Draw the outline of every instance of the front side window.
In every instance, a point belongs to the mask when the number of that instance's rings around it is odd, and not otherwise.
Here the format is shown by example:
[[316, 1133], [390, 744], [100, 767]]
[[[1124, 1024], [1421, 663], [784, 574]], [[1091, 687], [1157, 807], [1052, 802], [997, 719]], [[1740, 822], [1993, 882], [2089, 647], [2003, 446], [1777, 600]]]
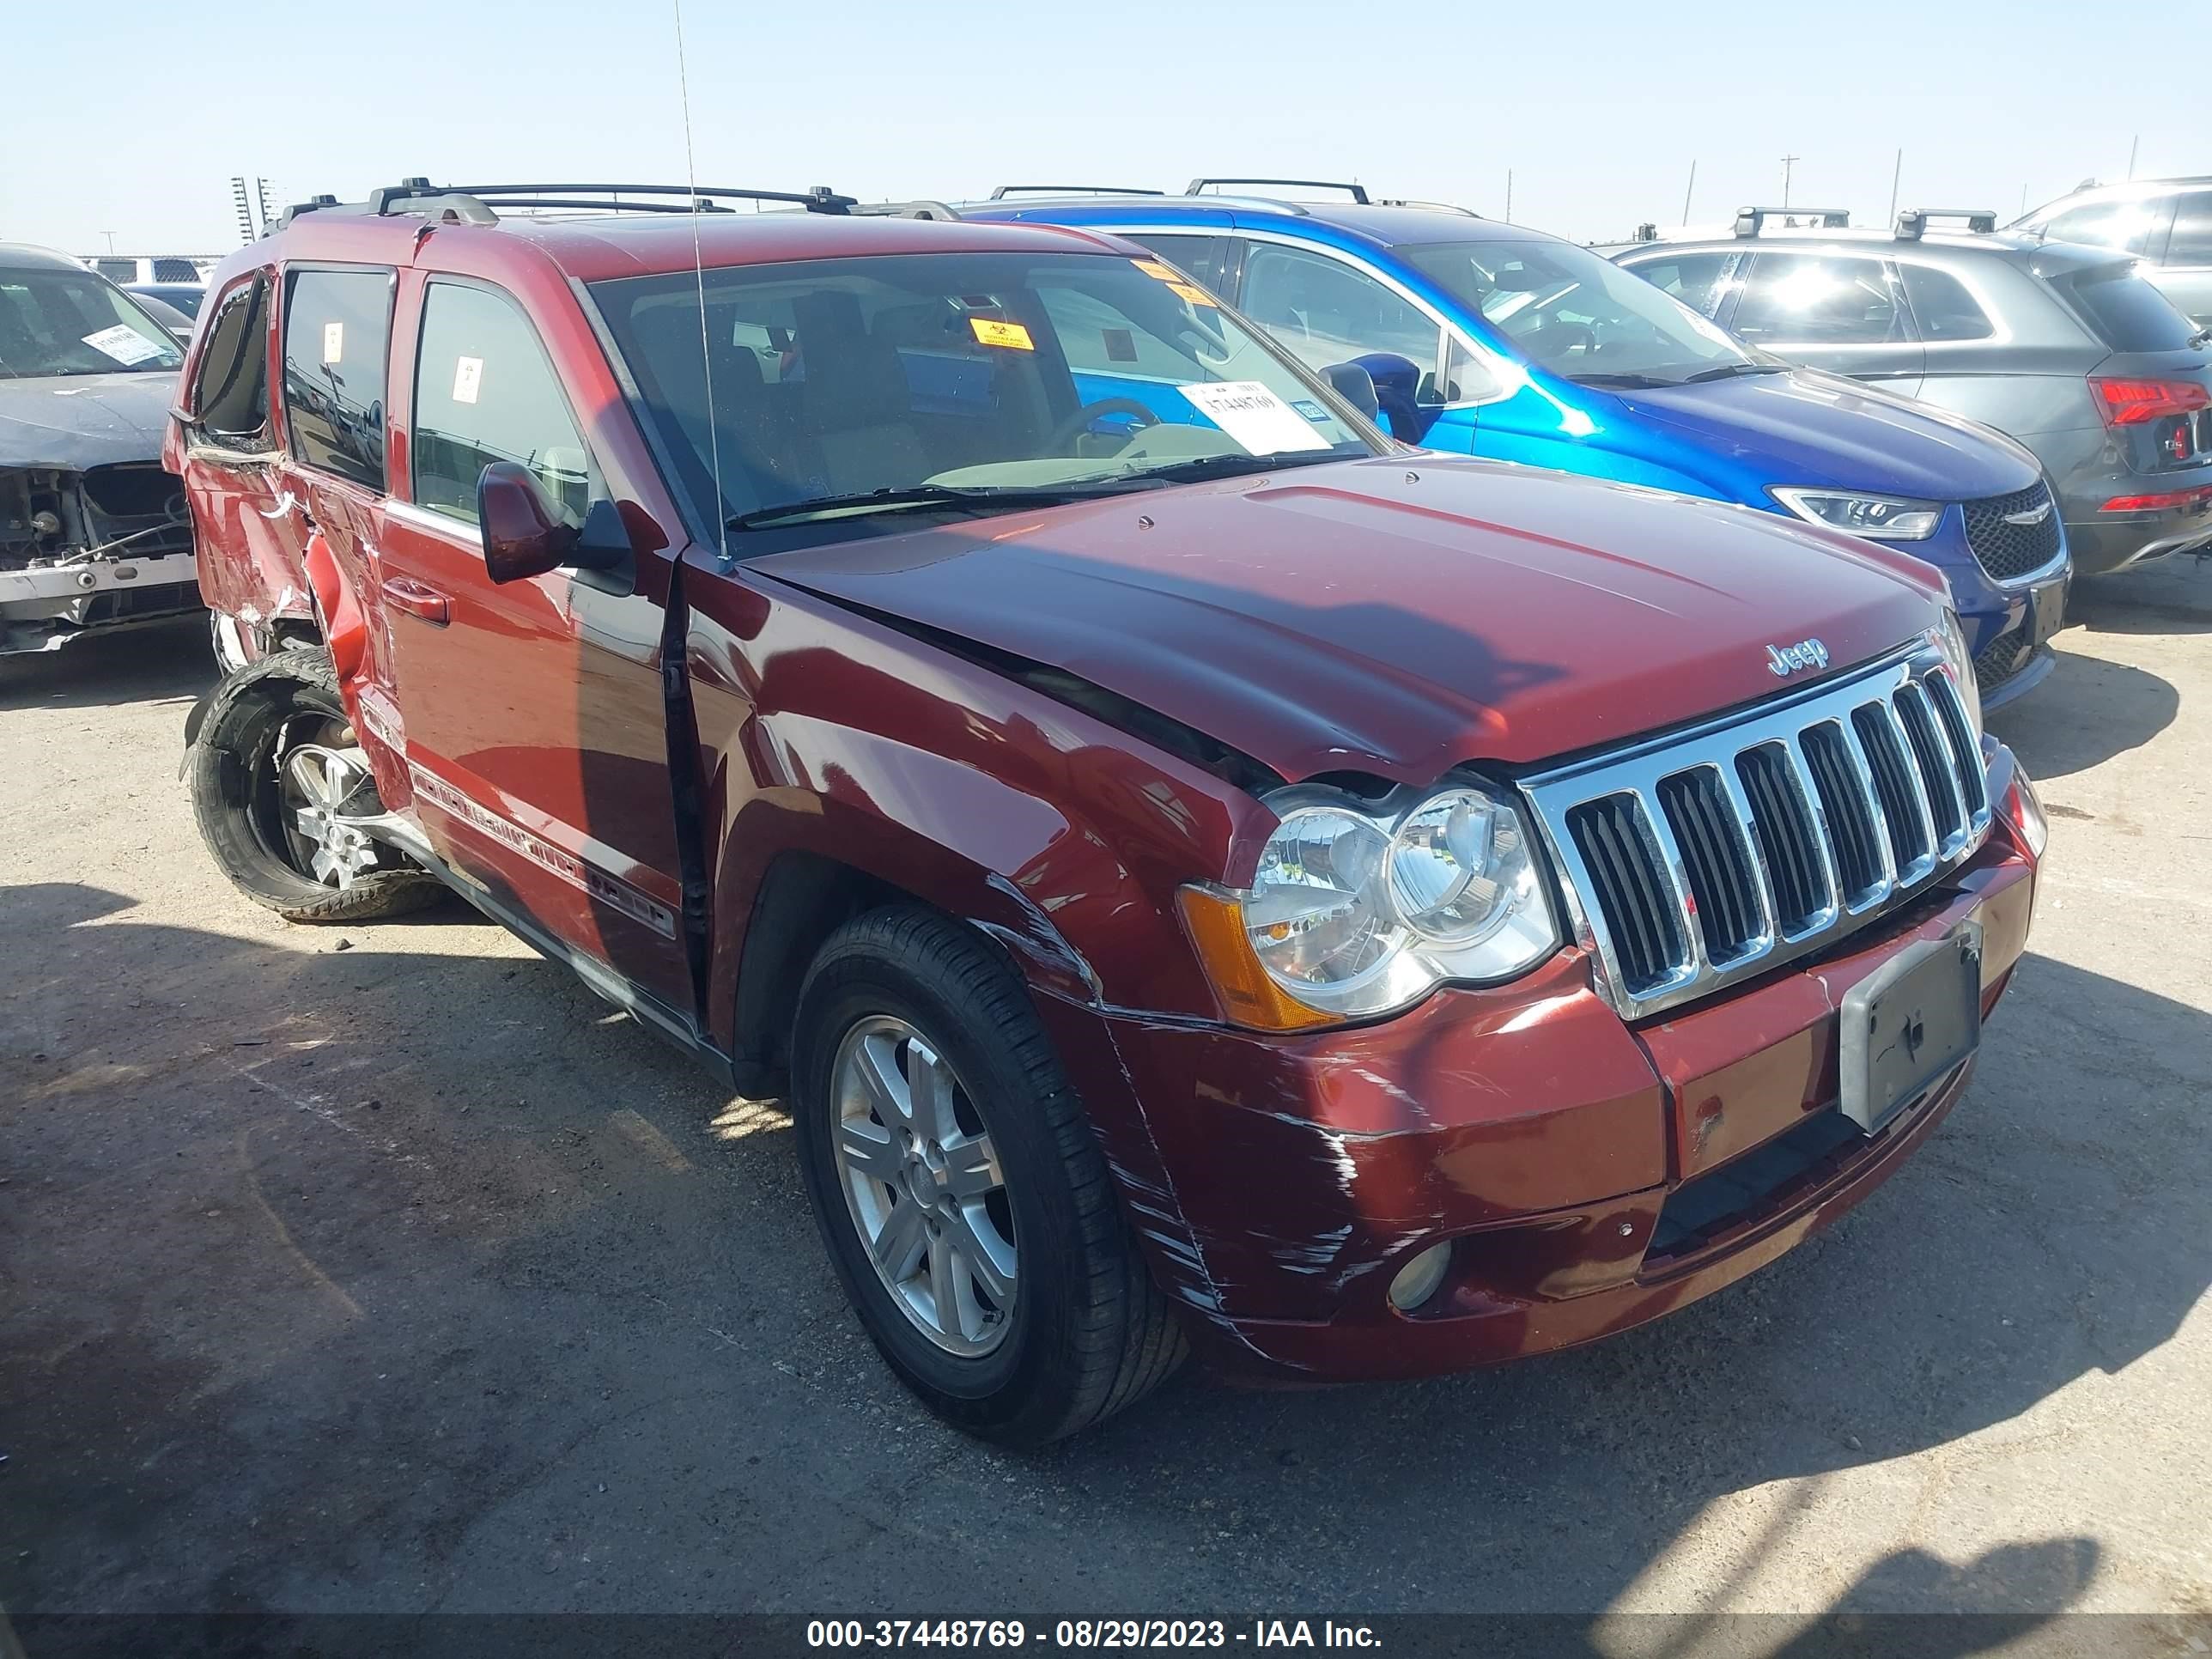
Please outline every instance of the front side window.
[[1172, 269], [1111, 253], [913, 254], [707, 270], [703, 354], [699, 281], [690, 272], [601, 282], [591, 291], [638, 386], [643, 418], [660, 436], [694, 501], [746, 531], [775, 521], [940, 507], [981, 512], [1050, 493], [1115, 493], [1174, 480], [1379, 453], [1382, 442], [1354, 414]]
[[297, 270], [290, 277], [285, 312], [283, 396], [292, 452], [301, 463], [377, 489], [383, 486], [386, 382], [392, 274], [381, 270]]
[[427, 289], [418, 351], [408, 464], [415, 503], [471, 525], [477, 521], [477, 484], [486, 465], [500, 460], [519, 464], [533, 474], [545, 498], [571, 526], [581, 526], [591, 496], [589, 456], [550, 361], [533, 328], [516, 305], [506, 296], [470, 285], [436, 281]]
[[1995, 332], [1995, 326], [1967, 287], [1951, 273], [1937, 268], [1907, 261], [1900, 265], [1902, 282], [1921, 337], [1930, 342], [1960, 342], [1990, 338]]
[[1462, 240], [1397, 250], [1522, 357], [1577, 382], [1601, 386], [1675, 384], [1702, 375], [1724, 374], [1756, 367], [1744, 351], [1716, 325], [1644, 278], [1579, 246], [1546, 240]]
[[1699, 313], [1711, 317], [1717, 307], [1722, 280], [1734, 255], [1722, 252], [1697, 252], [1669, 255], [1639, 260], [1625, 268]]
[[2185, 192], [2177, 199], [2175, 217], [2165, 263], [2172, 265], [2212, 267], [2212, 189]]
[[94, 262], [94, 268], [102, 276], [118, 283], [129, 283], [138, 279], [138, 262], [134, 258], [107, 258], [97, 259]]
[[191, 400], [198, 431], [216, 443], [234, 447], [257, 448], [267, 444], [269, 434], [267, 308], [269, 283], [258, 276], [226, 296], [211, 321]]
[[1242, 309], [1310, 368], [1321, 369], [1373, 353], [1391, 353], [1411, 360], [1427, 378], [1434, 376], [1442, 331], [1437, 321], [1380, 281], [1336, 259], [1298, 249], [1255, 243], [1245, 257]]
[[175, 370], [184, 356], [174, 337], [114, 284], [82, 268], [42, 267], [0, 268], [0, 376], [17, 378]]
[[1883, 260], [1855, 257], [1764, 252], [1756, 256], [1733, 319], [1733, 331], [1743, 340], [1761, 345], [1844, 346], [1905, 343], [1910, 339], [1903, 307]]

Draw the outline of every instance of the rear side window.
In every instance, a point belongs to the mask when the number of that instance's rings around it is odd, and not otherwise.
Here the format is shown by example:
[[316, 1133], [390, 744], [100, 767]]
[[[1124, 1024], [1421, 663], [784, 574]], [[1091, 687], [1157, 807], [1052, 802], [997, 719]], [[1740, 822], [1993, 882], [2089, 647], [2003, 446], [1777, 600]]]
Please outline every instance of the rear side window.
[[94, 261], [94, 268], [101, 275], [118, 283], [137, 281], [137, 261], [134, 258], [100, 258]]
[[2177, 200], [2176, 215], [2165, 263], [2174, 265], [2212, 267], [2212, 189], [2186, 192]]
[[1730, 326], [1738, 337], [1758, 343], [1840, 346], [1901, 343], [1908, 339], [1904, 313], [1883, 260], [1800, 253], [1762, 252], [1756, 257]]
[[1152, 250], [1216, 294], [1225, 294], [1226, 238], [1184, 234], [1145, 233], [1127, 239]]
[[1922, 338], [1932, 342], [1971, 341], [1991, 337], [1995, 326], [1966, 285], [1946, 270], [1907, 261], [1900, 264], [1901, 280]]
[[191, 404], [201, 429], [210, 440], [235, 447], [263, 447], [268, 441], [267, 331], [267, 281], [258, 277], [226, 297], [210, 324], [207, 346], [203, 353]]
[[152, 262], [152, 280], [156, 283], [196, 283], [200, 280], [200, 273], [191, 259], [177, 258], [156, 258]]
[[283, 398], [294, 459], [305, 465], [380, 489], [384, 478], [384, 415], [392, 276], [388, 270], [308, 270], [291, 274], [285, 312]]
[[2045, 278], [2108, 347], [2117, 351], [2156, 351], [2185, 349], [2198, 331], [2157, 289], [2135, 274], [2131, 263], [2117, 263], [2074, 272], [2056, 274]]
[[1704, 314], [1712, 315], [1718, 286], [1732, 255], [1722, 252], [1674, 255], [1639, 261], [1628, 268], [1637, 275]]
[[534, 475], [546, 498], [572, 526], [580, 526], [591, 497], [588, 454], [549, 359], [531, 325], [510, 299], [484, 289], [451, 283], [433, 283], [427, 292], [416, 368], [413, 432], [409, 452], [413, 501], [426, 508], [472, 524], [477, 521], [477, 484], [485, 467], [496, 460], [519, 463]]

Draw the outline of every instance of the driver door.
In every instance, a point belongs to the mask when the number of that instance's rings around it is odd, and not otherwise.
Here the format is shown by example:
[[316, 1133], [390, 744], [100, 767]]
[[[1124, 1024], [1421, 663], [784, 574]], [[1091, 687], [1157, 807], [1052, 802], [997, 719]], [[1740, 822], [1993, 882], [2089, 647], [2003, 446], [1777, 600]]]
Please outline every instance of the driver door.
[[696, 1004], [678, 921], [682, 898], [660, 668], [661, 603], [618, 579], [569, 569], [501, 585], [488, 578], [477, 518], [476, 481], [490, 461], [520, 461], [559, 515], [577, 525], [605, 486], [572, 399], [527, 314], [508, 294], [477, 280], [410, 274], [394, 336], [393, 383], [406, 386], [404, 466], [397, 466], [382, 524], [380, 602], [414, 805], [435, 851], [515, 921], [570, 958], [602, 962], [686, 1025]]

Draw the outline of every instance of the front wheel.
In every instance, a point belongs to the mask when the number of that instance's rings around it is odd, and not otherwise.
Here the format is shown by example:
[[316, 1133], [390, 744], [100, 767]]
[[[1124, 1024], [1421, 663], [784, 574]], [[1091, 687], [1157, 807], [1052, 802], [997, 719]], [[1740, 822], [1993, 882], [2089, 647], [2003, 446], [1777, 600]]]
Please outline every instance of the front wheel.
[[1017, 978], [981, 943], [953, 923], [925, 910], [896, 906], [848, 922], [823, 945], [801, 990], [792, 1075], [802, 1171], [834, 1265], [870, 1337], [900, 1377], [939, 1415], [967, 1431], [1012, 1444], [1039, 1444], [1075, 1431], [1135, 1401], [1172, 1372], [1186, 1352], [1180, 1333], [1129, 1237], [1084, 1110]]
[[393, 915], [424, 907], [445, 890], [435, 878], [362, 830], [359, 823], [380, 812], [374, 786], [339, 698], [334, 668], [325, 651], [308, 649], [276, 652], [229, 676], [218, 689], [188, 754], [186, 768], [197, 826], [217, 866], [247, 897], [294, 921], [343, 922]]

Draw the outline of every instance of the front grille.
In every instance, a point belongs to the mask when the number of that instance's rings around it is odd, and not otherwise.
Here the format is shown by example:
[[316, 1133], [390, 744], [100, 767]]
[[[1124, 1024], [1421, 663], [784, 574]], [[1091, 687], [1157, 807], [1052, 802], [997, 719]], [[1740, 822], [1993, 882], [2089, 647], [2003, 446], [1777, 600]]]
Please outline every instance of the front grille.
[[1599, 954], [1616, 1007], [1632, 1018], [1681, 1003], [1839, 936], [1972, 850], [1990, 821], [1981, 752], [1955, 682], [1931, 649], [1922, 648], [1842, 683], [1767, 705], [1720, 725], [1576, 764], [1526, 783], [1549, 846], [1565, 871], [1579, 926]]
[[[2042, 569], [2058, 557], [2063, 542], [2060, 519], [2046, 484], [2039, 481], [2030, 489], [2008, 495], [1965, 502], [1964, 510], [1968, 544], [1987, 575], [1995, 582], [2011, 582]], [[2007, 522], [2009, 516], [2031, 513], [2040, 505], [2047, 509], [2038, 521], [2028, 525]]]

